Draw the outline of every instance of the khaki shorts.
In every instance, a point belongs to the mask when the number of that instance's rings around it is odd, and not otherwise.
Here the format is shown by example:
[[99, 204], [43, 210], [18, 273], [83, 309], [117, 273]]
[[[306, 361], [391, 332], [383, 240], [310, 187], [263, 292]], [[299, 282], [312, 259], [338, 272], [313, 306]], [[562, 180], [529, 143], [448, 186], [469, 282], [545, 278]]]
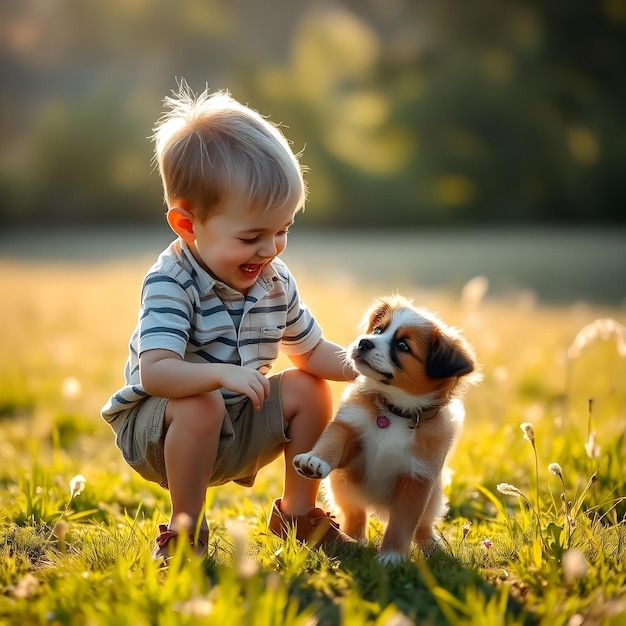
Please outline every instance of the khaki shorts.
[[[221, 431], [216, 462], [208, 486], [216, 486], [232, 481], [247, 486], [253, 485], [257, 472], [280, 455], [289, 439], [285, 435], [286, 424], [284, 420], [280, 400], [281, 373], [269, 378], [270, 384], [270, 397], [259, 410], [253, 408], [251, 401], [247, 398], [234, 405], [228, 405]], [[164, 435], [165, 411], [168, 399], [150, 397], [121, 415], [111, 425], [116, 434], [116, 443], [128, 464], [146, 479], [158, 483], [167, 489], [168, 485], [164, 456]]]

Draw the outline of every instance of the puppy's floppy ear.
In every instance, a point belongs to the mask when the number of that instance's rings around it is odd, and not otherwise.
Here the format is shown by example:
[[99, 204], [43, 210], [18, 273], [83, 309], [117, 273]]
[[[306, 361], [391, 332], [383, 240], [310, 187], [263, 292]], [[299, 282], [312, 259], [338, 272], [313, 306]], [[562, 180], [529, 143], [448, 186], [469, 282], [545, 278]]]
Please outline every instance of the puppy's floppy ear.
[[372, 331], [375, 326], [386, 326], [391, 312], [391, 306], [389, 300], [386, 298], [379, 298], [376, 302], [368, 311], [362, 321], [360, 327], [364, 333], [368, 333]]
[[429, 377], [436, 378], [446, 378], [454, 376], [462, 376], [471, 373], [474, 369], [474, 363], [472, 358], [462, 340], [445, 334], [440, 329], [436, 328], [432, 332], [430, 350], [426, 360], [426, 373]]

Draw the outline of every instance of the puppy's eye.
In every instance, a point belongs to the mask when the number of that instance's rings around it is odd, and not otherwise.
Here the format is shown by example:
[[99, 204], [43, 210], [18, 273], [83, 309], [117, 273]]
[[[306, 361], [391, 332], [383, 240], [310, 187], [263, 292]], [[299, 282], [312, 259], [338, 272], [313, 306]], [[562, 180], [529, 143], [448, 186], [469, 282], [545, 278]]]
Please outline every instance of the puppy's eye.
[[373, 328], [372, 333], [373, 334], [375, 335], [380, 334], [384, 331], [383, 330], [381, 327], [378, 326]]
[[398, 349], [403, 352], [410, 352], [410, 348], [407, 342], [403, 340], [398, 340], [397, 345]]

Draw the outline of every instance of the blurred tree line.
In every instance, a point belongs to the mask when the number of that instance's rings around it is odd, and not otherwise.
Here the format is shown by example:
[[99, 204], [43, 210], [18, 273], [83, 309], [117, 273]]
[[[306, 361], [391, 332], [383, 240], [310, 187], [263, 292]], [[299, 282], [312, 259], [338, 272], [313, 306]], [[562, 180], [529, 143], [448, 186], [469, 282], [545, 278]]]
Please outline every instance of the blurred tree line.
[[162, 110], [162, 100], [183, 76], [195, 90], [227, 88], [238, 98], [282, 125], [309, 171], [310, 202], [302, 219], [315, 226], [403, 227], [459, 223], [625, 223], [626, 106], [626, 0], [552, 0], [548, 2], [483, 0], [346, 0], [342, 2], [227, 0], [4, 0], [0, 5], [0, 58], [3, 88], [0, 97], [0, 223], [32, 225], [162, 220], [164, 209], [159, 180], [151, 165], [152, 147], [148, 137]]

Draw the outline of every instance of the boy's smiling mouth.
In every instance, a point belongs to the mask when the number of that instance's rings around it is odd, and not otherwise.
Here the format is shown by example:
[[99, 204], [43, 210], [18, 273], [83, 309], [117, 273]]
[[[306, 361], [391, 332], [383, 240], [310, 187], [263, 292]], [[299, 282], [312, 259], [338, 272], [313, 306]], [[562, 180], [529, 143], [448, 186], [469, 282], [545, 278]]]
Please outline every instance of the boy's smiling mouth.
[[253, 276], [259, 273], [263, 267], [263, 264], [244, 264], [240, 266], [243, 273], [248, 276]]

